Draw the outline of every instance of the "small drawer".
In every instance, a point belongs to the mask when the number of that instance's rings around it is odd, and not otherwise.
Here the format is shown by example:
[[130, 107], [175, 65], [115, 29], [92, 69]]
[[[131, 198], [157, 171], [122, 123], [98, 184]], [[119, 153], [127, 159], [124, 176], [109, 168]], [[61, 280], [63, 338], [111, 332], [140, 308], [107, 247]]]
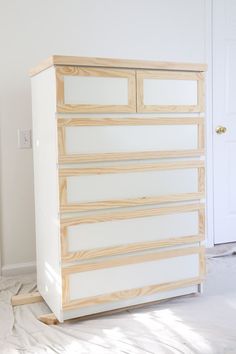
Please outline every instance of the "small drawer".
[[150, 70], [143, 71], [137, 71], [137, 111], [140, 112], [203, 112], [204, 108], [204, 73], [194, 72], [155, 71], [148, 71]]
[[75, 66], [56, 66], [57, 90], [57, 112], [92, 112], [96, 113], [103, 112], [136, 112], [136, 107], [135, 70], [106, 69], [81, 67]]
[[63, 309], [67, 310], [111, 302], [139, 297], [186, 286], [201, 283], [204, 272], [204, 261], [203, 248], [199, 247], [194, 247], [190, 248], [181, 248], [163, 252], [159, 252], [108, 260], [96, 263], [79, 264], [62, 269], [63, 281]]

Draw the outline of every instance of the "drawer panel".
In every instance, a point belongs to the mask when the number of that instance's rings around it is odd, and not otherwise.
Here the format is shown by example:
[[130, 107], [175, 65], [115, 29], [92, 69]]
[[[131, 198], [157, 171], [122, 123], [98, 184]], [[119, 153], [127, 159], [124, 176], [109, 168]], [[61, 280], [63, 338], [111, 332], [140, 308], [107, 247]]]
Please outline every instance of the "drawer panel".
[[80, 250], [90, 250], [95, 248], [110, 247], [125, 245], [131, 243], [156, 241], [159, 240], [165, 240], [174, 237], [178, 238], [178, 237], [198, 234], [198, 211], [194, 212], [156, 216], [137, 219], [123, 220], [102, 222], [94, 224], [84, 224], [73, 226], [68, 228], [68, 252], [74, 252]]
[[89, 68], [72, 66], [56, 67], [57, 87], [57, 111], [62, 112], [136, 112], [135, 78], [135, 71], [131, 70]]
[[68, 203], [80, 203], [105, 200], [133, 198], [142, 198], [168, 194], [193, 193], [198, 191], [198, 173], [197, 169], [186, 169], [184, 170], [160, 171], [152, 171], [136, 173], [120, 173], [114, 174], [72, 177], [67, 177], [67, 193]]
[[94, 161], [120, 160], [152, 158], [174, 157], [197, 156], [203, 154], [204, 143], [203, 134], [203, 118], [96, 118], [79, 118], [67, 119], [59, 118], [58, 123], [59, 147], [59, 161], [62, 163]]
[[204, 190], [204, 161], [186, 161], [182, 162], [157, 164], [149, 164], [129, 165], [94, 168], [88, 168], [60, 169], [60, 200], [62, 211], [84, 210], [115, 207], [122, 206], [130, 206], [180, 200], [193, 199], [199, 199]]
[[158, 285], [164, 284], [169, 285], [176, 283], [180, 285], [182, 281], [191, 280], [195, 279], [196, 283], [201, 281], [200, 279], [203, 274], [203, 249], [197, 248], [189, 248], [179, 249], [158, 253], [154, 253], [117, 259], [110, 260], [98, 263], [93, 263], [73, 266], [63, 269], [64, 289], [64, 310], [74, 306], [79, 307], [105, 302], [116, 301], [123, 299], [145, 295], [158, 292]]
[[180, 72], [158, 71], [137, 71], [138, 113], [139, 112], [202, 112], [204, 109], [204, 74], [197, 72]]
[[114, 255], [136, 252], [155, 248], [175, 246], [175, 245], [199, 242], [204, 238], [204, 206], [200, 204], [185, 205], [142, 210], [129, 212], [119, 212], [107, 214], [99, 214], [81, 218], [63, 219], [61, 223], [62, 259], [65, 262], [70, 262], [79, 259], [86, 259]]
[[66, 128], [66, 149], [69, 154], [82, 153], [80, 154], [115, 152], [128, 152], [164, 150], [172, 150], [197, 149], [198, 133], [197, 126], [184, 125], [180, 126], [173, 125], [156, 127], [158, 126], [116, 127], [86, 127]]

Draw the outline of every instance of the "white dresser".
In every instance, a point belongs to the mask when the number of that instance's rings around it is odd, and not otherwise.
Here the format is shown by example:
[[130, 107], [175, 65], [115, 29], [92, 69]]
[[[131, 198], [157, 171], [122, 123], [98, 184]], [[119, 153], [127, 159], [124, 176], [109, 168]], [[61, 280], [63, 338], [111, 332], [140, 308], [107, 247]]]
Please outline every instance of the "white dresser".
[[37, 279], [39, 291], [59, 321], [136, 305], [199, 291], [205, 273], [204, 248], [202, 244], [204, 238], [204, 186], [205, 182], [204, 167], [204, 75], [206, 65], [95, 58], [53, 56], [31, 71], [33, 114], [33, 125], [37, 258]]

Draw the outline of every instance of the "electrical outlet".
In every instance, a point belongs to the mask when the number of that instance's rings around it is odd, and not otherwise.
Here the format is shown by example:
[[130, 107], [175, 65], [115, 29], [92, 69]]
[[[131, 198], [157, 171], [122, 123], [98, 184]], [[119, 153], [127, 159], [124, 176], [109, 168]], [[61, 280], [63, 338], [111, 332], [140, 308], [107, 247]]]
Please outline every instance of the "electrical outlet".
[[18, 129], [18, 148], [23, 149], [28, 149], [32, 147], [31, 132], [31, 130], [29, 129]]

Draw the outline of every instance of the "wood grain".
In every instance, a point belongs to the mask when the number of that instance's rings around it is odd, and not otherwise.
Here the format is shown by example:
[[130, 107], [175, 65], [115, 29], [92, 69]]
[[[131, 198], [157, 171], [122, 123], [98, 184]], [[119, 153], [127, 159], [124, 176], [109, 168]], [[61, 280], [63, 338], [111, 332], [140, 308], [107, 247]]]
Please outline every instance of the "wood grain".
[[38, 319], [41, 322], [47, 325], [57, 325], [59, 322], [55, 315], [53, 314], [55, 313], [51, 313], [49, 314], [44, 314], [39, 316]]
[[[70, 66], [61, 66], [56, 68], [57, 94], [57, 112], [67, 113], [68, 112], [89, 112], [93, 113], [104, 112], [122, 112], [126, 113], [127, 112], [132, 113], [136, 112], [136, 92], [135, 71], [133, 70], [107, 69], [82, 67]], [[68, 75], [71, 76], [80, 76], [103, 77], [107, 77], [126, 78], [128, 81], [128, 105], [120, 105], [86, 104], [69, 104], [64, 102], [64, 77]]]
[[52, 66], [56, 66], [60, 65], [65, 66], [65, 65], [74, 66], [72, 65], [95, 67], [125, 68], [135, 68], [148, 69], [167, 70], [202, 71], [207, 71], [207, 64], [186, 63], [172, 62], [158, 61], [136, 60], [126, 59], [104, 58], [88, 57], [66, 56], [53, 55], [35, 67], [30, 70], [29, 75], [32, 76], [36, 75], [42, 71]]
[[91, 263], [77, 264], [62, 268], [62, 277], [75, 273], [84, 272], [96, 270], [100, 269], [117, 267], [122, 266], [133, 264], [148, 262], [153, 261], [182, 256], [184, 256], [197, 253], [198, 254], [203, 251], [203, 247], [193, 247], [189, 248], [183, 248], [171, 250], [155, 253], [148, 253], [148, 254], [132, 256], [119, 258], [115, 258], [98, 262]]
[[44, 301], [42, 297], [39, 292], [34, 292], [30, 293], [20, 294], [12, 296], [11, 301], [12, 306], [17, 306], [22, 305], [35, 303]]
[[[203, 112], [204, 88], [203, 77], [201, 72], [185, 72], [161, 71], [137, 70], [137, 112], [174, 112], [172, 113], [179, 112]], [[144, 88], [143, 83], [144, 79], [177, 80], [194, 80], [198, 82], [197, 89], [197, 99], [198, 101], [196, 105], [158, 105], [160, 104], [152, 105], [144, 105]]]
[[204, 155], [204, 149], [197, 149], [193, 150], [181, 150], [159, 151], [148, 151], [116, 153], [101, 153], [81, 154], [59, 155], [59, 164], [74, 164], [86, 162], [96, 162], [115, 161], [138, 160], [153, 159], [176, 158], [192, 157], [196, 157]]
[[205, 169], [204, 167], [200, 167], [198, 170], [198, 191], [201, 193], [205, 194]]
[[128, 117], [124, 118], [84, 118], [80, 117], [80, 118], [75, 117], [70, 119], [68, 118], [58, 118], [57, 123], [58, 127], [63, 127], [86, 126], [138, 126], [161, 125], [201, 125], [204, 121], [204, 117], [198, 118], [189, 117], [183, 118], [168, 117], [162, 118], [147, 118], [149, 117], [141, 118], [132, 118]]
[[139, 164], [135, 165], [136, 164], [125, 165], [106, 167], [84, 168], [59, 168], [59, 176], [62, 177], [89, 175], [97, 174], [99, 175], [104, 174], [121, 173], [138, 172], [153, 171], [181, 169], [188, 169], [195, 168], [204, 167], [204, 161], [191, 160], [193, 161], [176, 162], [156, 163], [143, 164]]
[[61, 218], [60, 222], [62, 227], [67, 227], [82, 224], [102, 222], [110, 221], [115, 220], [125, 220], [135, 218], [139, 218], [153, 216], [170, 214], [177, 213], [197, 211], [204, 208], [204, 204], [199, 203], [197, 204], [191, 204], [175, 206], [171, 206], [152, 209], [145, 209], [141, 210], [116, 212], [100, 214], [96, 214], [87, 216], [80, 217], [66, 218]]
[[185, 244], [189, 244], [204, 241], [204, 235], [194, 235], [192, 236], [176, 237], [149, 242], [140, 242], [127, 244], [113, 247], [105, 248], [96, 248], [89, 250], [82, 250], [75, 252], [62, 252], [63, 256], [62, 257], [62, 262], [70, 262], [78, 260], [90, 259], [95, 258], [109, 256], [119, 255], [136, 252], [150, 250], [158, 248], [168, 247]]
[[65, 177], [60, 177], [59, 180], [59, 193], [60, 201], [60, 205], [67, 205], [67, 178]]
[[[83, 211], [104, 209], [108, 208], [127, 207], [146, 205], [165, 203], [186, 201], [193, 200], [199, 200], [204, 198], [205, 196], [203, 192], [199, 192], [195, 193], [184, 193], [180, 194], [164, 195], [156, 197], [147, 197], [131, 199], [109, 200], [99, 201], [95, 202], [77, 203], [66, 203], [65, 200], [64, 194], [61, 194], [61, 199], [60, 210], [62, 213]], [[61, 193], [64, 193], [64, 189], [61, 187]], [[62, 182], [62, 187], [64, 182]]]
[[[204, 154], [203, 126], [204, 122], [203, 118], [169, 118], [164, 118], [91, 118], [74, 118], [72, 119], [58, 118], [57, 122], [58, 126], [59, 161], [60, 164], [72, 163], [107, 161], [117, 161], [127, 160], [148, 159], [169, 158], [182, 157], [191, 157], [200, 156]], [[143, 126], [152, 125], [198, 125], [198, 149], [190, 150], [157, 151], [121, 152], [98, 153], [80, 154], [66, 154], [66, 138], [65, 131], [66, 127], [91, 126]]]
[[63, 304], [63, 311], [67, 311], [79, 308], [92, 306], [111, 302], [118, 301], [135, 298], [135, 297], [139, 297], [151, 295], [160, 292], [169, 291], [174, 289], [186, 287], [199, 284], [203, 281], [201, 277], [194, 277], [196, 278], [191, 278], [174, 282], [164, 283], [155, 285], [145, 286], [145, 287], [111, 293], [77, 300], [73, 300]]

